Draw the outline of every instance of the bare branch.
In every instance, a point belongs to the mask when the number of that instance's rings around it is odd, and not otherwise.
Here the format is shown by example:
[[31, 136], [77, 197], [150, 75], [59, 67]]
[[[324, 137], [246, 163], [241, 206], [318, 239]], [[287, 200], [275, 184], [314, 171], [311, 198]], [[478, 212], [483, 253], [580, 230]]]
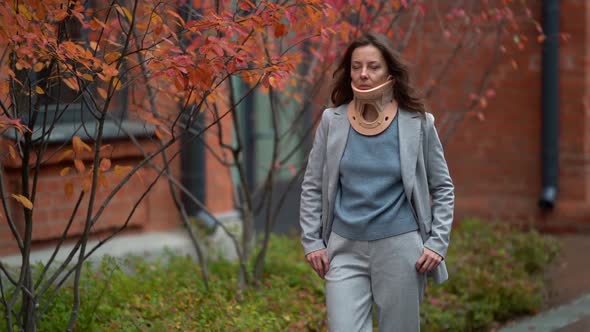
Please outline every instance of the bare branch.
[[414, 10], [411, 21], [410, 26], [406, 32], [403, 40], [401, 44], [399, 45], [398, 50], [400, 52], [405, 49], [408, 44], [411, 37], [415, 29], [417, 20], [418, 20], [418, 16], [420, 12], [420, 10], [417, 6]]
[[[5, 266], [0, 261], [0, 271], [1, 271], [5, 274], [7, 278], [13, 285], [17, 285], [17, 281], [13, 278], [7, 270]], [[2, 275], [0, 273], [0, 280], [2, 279]], [[4, 299], [4, 297], [1, 298]]]
[[[455, 117], [451, 122], [444, 135], [441, 140], [443, 144], [446, 144], [454, 132], [456, 127], [464, 118], [467, 113], [479, 105], [476, 100], [472, 100], [470, 104], [466, 109], [459, 113], [459, 116]], [[492, 62], [486, 69], [483, 75], [478, 88], [478, 95], [482, 95], [483, 91], [487, 86], [492, 73], [494, 68], [496, 67], [500, 60], [500, 55], [501, 53], [500, 48], [497, 48], [495, 52], [494, 57]], [[504, 31], [503, 24], [499, 24], [497, 32], [497, 41], [501, 40]]]
[[[79, 260], [64, 276], [55, 286], [45, 306], [40, 311], [40, 317], [44, 314], [57, 295], [58, 290], [60, 289], [71, 274], [78, 270], [81, 264], [86, 260], [97, 250], [119, 233], [126, 228], [136, 208], [151, 189], [163, 174], [169, 176], [164, 169], [160, 169], [156, 166], [152, 167], [158, 171], [158, 175], [151, 183], [134, 205], [131, 213], [127, 218], [124, 224], [112, 233], [106, 238], [100, 241], [85, 255], [83, 260]], [[213, 219], [231, 239], [234, 244], [236, 251], [243, 268], [245, 268], [245, 263], [243, 263], [243, 256], [236, 238], [231, 232], [223, 223], [219, 222], [207, 208], [183, 186], [175, 179], [171, 176], [168, 178], [196, 204], [205, 212], [210, 215]], [[178, 150], [171, 158], [169, 161], [171, 161], [178, 156], [180, 152]]]
[[16, 227], [13, 217], [12, 212], [8, 204], [8, 198], [6, 195], [6, 190], [4, 182], [5, 176], [4, 170], [4, 166], [0, 161], [0, 200], [2, 201], [2, 205], [4, 210], [4, 214], [11, 232], [17, 243], [17, 245], [22, 254], [24, 251], [24, 244], [23, 240]]
[[[60, 249], [62, 245], [65, 241], [67, 237], [70, 228], [74, 220], [78, 210], [81, 204], [85, 192], [81, 191], [76, 202], [75, 206], [73, 210], [66, 226], [50, 258], [44, 266], [43, 270], [39, 276], [35, 285], [35, 289], [38, 289], [41, 283], [44, 279], [45, 275], [51, 266]], [[75, 252], [75, 250], [72, 251]]]
[[6, 330], [12, 332], [13, 330], [12, 321], [11, 308], [6, 301], [6, 295], [1, 275], [0, 277], [0, 302], [4, 307], [4, 313], [3, 313], [6, 319]]
[[269, 87], [269, 93], [270, 109], [273, 131], [273, 148], [271, 160], [271, 165], [267, 176], [266, 187], [267, 196], [265, 230], [262, 248], [257, 256], [255, 261], [254, 274], [255, 278], [259, 281], [262, 277], [263, 269], [270, 236], [272, 221], [272, 217], [271, 213], [272, 207], [272, 200], [274, 188], [273, 183], [274, 182], [275, 164], [278, 157], [279, 137], [279, 128], [277, 118], [276, 100], [273, 87]]
[[[82, 236], [82, 240], [78, 262], [74, 278], [74, 299], [70, 318], [67, 329], [68, 332], [72, 331], [77, 318], [80, 302], [80, 291], [79, 287], [82, 267], [85, 256], [86, 247], [92, 223], [92, 218], [98, 183], [98, 179], [100, 156], [100, 149], [103, 137], [102, 136], [105, 118], [108, 107], [112, 98], [112, 93], [105, 102], [103, 112], [99, 120], [96, 138], [96, 143], [94, 149], [94, 161], [91, 187], [84, 230]], [[126, 38], [122, 53], [125, 53], [130, 43], [132, 32], [134, 28], [138, 5], [138, 0], [134, 0], [129, 30], [126, 34]], [[114, 77], [110, 79], [108, 91], [115, 90]], [[120, 58], [116, 66], [117, 70], [121, 66], [124, 58]]]
[[[180, 212], [181, 213], [182, 221], [186, 228], [193, 245], [196, 251], [203, 276], [203, 280], [206, 288], [208, 288], [208, 284], [209, 280], [208, 275], [208, 271], [204, 256], [197, 239], [192, 230], [184, 205], [180, 200], [170, 181], [169, 182], [169, 188], [175, 205]], [[155, 103], [155, 94], [151, 87], [147, 84], [147, 90], [152, 113], [156, 118], [158, 115]], [[162, 154], [164, 165], [165, 174], [170, 178], [172, 177], [170, 170], [169, 161], [166, 155], [166, 150], [162, 150]], [[147, 69], [143, 61], [141, 61], [141, 67], [142, 73], [147, 83]], [[145, 153], [133, 135], [129, 134], [129, 136], [140, 149], [145, 156]], [[134, 29], [133, 33], [136, 40], [138, 40], [137, 31]], [[139, 53], [140, 60], [143, 60], [143, 54]], [[163, 144], [162, 140], [158, 140], [161, 147]], [[129, 219], [125, 222], [125, 226], [128, 223]], [[134, 205], [133, 212], [135, 209]]]
[[[96, 222], [104, 210], [113, 198], [139, 169], [150, 163], [152, 159], [160, 154], [160, 153], [174, 144], [183, 136], [174, 137], [154, 151], [148, 155], [136, 165], [126, 174], [105, 199], [100, 207], [92, 219], [92, 225]], [[233, 113], [237, 105], [238, 105], [244, 100], [247, 95], [244, 95], [238, 102], [233, 104], [233, 106], [221, 115], [210, 124], [204, 128], [196, 135], [192, 136], [183, 143], [188, 143], [216, 124], [228, 115]], [[81, 243], [82, 239], [80, 239], [76, 244], [74, 248], [70, 254], [57, 270], [53, 276], [57, 276], [62, 273], [65, 268], [70, 262]], [[53, 277], [45, 283], [43, 289], [38, 293], [41, 295], [46, 293], [54, 281]], [[259, 80], [256, 85], [260, 84]], [[199, 204], [196, 201], [195, 204]], [[186, 135], [187, 133], [182, 134]]]

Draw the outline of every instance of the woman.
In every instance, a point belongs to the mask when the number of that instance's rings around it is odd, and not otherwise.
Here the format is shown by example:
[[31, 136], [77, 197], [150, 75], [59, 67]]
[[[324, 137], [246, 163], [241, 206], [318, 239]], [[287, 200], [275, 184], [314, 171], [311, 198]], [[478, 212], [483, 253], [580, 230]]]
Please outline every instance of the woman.
[[444, 259], [449, 243], [454, 203], [454, 189], [432, 115], [426, 112], [424, 105], [413, 93], [406, 67], [384, 37], [368, 33], [349, 46], [334, 74], [335, 84], [331, 97], [334, 107], [325, 110], [310, 153], [302, 187], [300, 214], [303, 247], [307, 260], [320, 277], [325, 279], [329, 331], [370, 331], [372, 327], [372, 308], [375, 303], [380, 331], [412, 332], [420, 329], [419, 308], [428, 274], [439, 284], [448, 278]]

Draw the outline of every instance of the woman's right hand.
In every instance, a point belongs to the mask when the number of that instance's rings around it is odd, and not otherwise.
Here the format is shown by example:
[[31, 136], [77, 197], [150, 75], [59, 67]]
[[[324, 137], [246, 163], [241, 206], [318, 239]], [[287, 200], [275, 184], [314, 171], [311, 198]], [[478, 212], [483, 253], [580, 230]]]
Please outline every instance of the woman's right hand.
[[321, 250], [314, 251], [306, 255], [306, 258], [308, 262], [312, 267], [318, 275], [319, 277], [323, 279], [328, 271], [329, 267], [329, 263], [327, 253], [327, 249], [319, 249]]

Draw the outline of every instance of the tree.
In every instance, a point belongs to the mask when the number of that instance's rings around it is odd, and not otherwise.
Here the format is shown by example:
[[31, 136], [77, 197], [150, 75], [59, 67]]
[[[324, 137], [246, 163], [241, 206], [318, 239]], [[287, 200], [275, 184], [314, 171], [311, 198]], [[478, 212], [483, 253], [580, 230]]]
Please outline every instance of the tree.
[[[175, 150], [181, 142], [197, 138], [207, 129], [232, 112], [234, 106], [222, 102], [226, 81], [233, 75], [239, 75], [250, 81], [267, 87], [281, 80], [294, 66], [294, 55], [282, 54], [261, 57], [260, 43], [269, 32], [281, 37], [282, 22], [298, 16], [303, 11], [317, 11], [324, 7], [318, 1], [281, 5], [270, 2], [253, 3], [246, 0], [231, 7], [231, 13], [203, 3], [199, 9], [172, 1], [113, 1], [100, 7], [91, 1], [30, 1], [7, 1], [0, 5], [0, 43], [3, 47], [0, 75], [3, 79], [1, 87], [5, 94], [0, 104], [3, 114], [1, 121], [6, 134], [12, 134], [7, 155], [1, 163], [12, 162], [20, 164], [19, 188], [11, 192], [1, 183], [4, 216], [22, 256], [22, 265], [16, 274], [2, 266], [2, 302], [7, 330], [20, 329], [34, 331], [55, 294], [73, 277], [74, 298], [68, 330], [73, 330], [80, 304], [80, 276], [84, 261], [97, 249], [127, 226], [137, 206], [163, 174], [176, 190], [187, 192], [166, 166], [179, 154]], [[60, 173], [64, 180], [63, 190], [75, 202], [67, 224], [54, 249], [57, 253], [77, 219], [83, 226], [75, 247], [64, 262], [56, 264], [52, 258], [37, 274], [33, 273], [30, 258], [39, 177], [44, 166], [56, 158], [65, 165]], [[159, 142], [157, 147], [135, 165], [113, 165], [109, 154], [112, 147], [105, 143], [105, 130], [114, 127], [125, 132], [135, 141], [117, 111], [117, 101], [123, 94], [129, 98], [126, 117], [149, 123]], [[104, 211], [125, 185], [147, 168], [155, 169], [156, 173], [128, 213], [124, 223], [93, 247], [87, 246], [91, 231], [101, 220]], [[219, 105], [224, 112], [196, 133], [191, 125], [197, 115], [211, 104]], [[55, 146], [55, 137], [65, 117], [80, 118], [63, 146]], [[242, 260], [248, 255], [247, 246], [235, 246]], [[8, 201], [12, 198], [21, 205], [19, 210], [12, 210]], [[164, 158], [163, 168], [157, 165], [155, 158]], [[85, 212], [83, 218], [76, 215], [81, 211]], [[183, 107], [161, 107], [167, 104]]]
[[[306, 146], [307, 136], [314, 131], [309, 115], [328, 103], [324, 89], [330, 82], [330, 71], [346, 44], [363, 31], [371, 30], [385, 33], [400, 50], [414, 59], [415, 68], [427, 61], [438, 70], [414, 70], [427, 98], [447, 92], [440, 88], [459, 58], [480, 49], [498, 56], [482, 70], [474, 71], [476, 90], [458, 93], [468, 104], [465, 110], [456, 114], [478, 114], [493, 94], [489, 77], [502, 55], [511, 53], [504, 33], [509, 32], [517, 50], [528, 42], [517, 32], [520, 26], [534, 21], [524, 2], [482, 0], [478, 1], [390, 1], [231, 1], [113, 0], [100, 6], [96, 1], [14, 0], [0, 3], [0, 74], [1, 108], [0, 126], [9, 137], [7, 151], [0, 161], [0, 186], [4, 217], [22, 256], [22, 265], [16, 273], [1, 265], [0, 289], [7, 329], [35, 330], [55, 295], [68, 281], [73, 285], [74, 297], [68, 331], [74, 328], [80, 303], [80, 276], [84, 261], [128, 225], [137, 207], [158, 181], [166, 179], [199, 256], [205, 282], [207, 271], [200, 246], [177, 194], [182, 193], [207, 212], [206, 207], [183, 186], [170, 167], [181, 145], [196, 139], [220, 125], [228, 115], [237, 134], [237, 143], [229, 144], [219, 135], [224, 152], [216, 157], [238, 172], [238, 206], [244, 224], [241, 240], [227, 232], [234, 242], [240, 263], [240, 282], [245, 287], [261, 279], [269, 236], [284, 198], [275, 196], [276, 171], [287, 168], [293, 175], [291, 184], [296, 184], [305, 163], [294, 165], [289, 161], [292, 155]], [[55, 263], [53, 258], [35, 274], [31, 265], [30, 254], [35, 222], [40, 173], [50, 163], [62, 165], [63, 192], [71, 199], [71, 212], [55, 248], [56, 254], [73, 228], [81, 227], [75, 246], [63, 263]], [[239, 140], [238, 106], [254, 90], [267, 96], [273, 131], [273, 147], [266, 174], [258, 185], [249, 185], [245, 172], [245, 142]], [[140, 147], [135, 132], [125, 125], [128, 118], [148, 124], [158, 144], [150, 150], [141, 149], [142, 159], [133, 165], [113, 164], [112, 145], [106, 143], [105, 133], [113, 129], [120, 131]], [[123, 223], [92, 248], [87, 245], [92, 229], [104, 220], [104, 212], [125, 186], [140, 178], [144, 183], [144, 192], [135, 201]], [[265, 210], [266, 228], [252, 272], [248, 265], [255, 252], [254, 217]], [[7, 187], [4, 167], [10, 163], [21, 165], [18, 188]], [[234, 84], [232, 78], [240, 78], [248, 87], [244, 93], [227, 98]], [[62, 144], [56, 143], [56, 136], [64, 133], [63, 122], [68, 117], [77, 118]], [[440, 55], [424, 57], [419, 44], [427, 40]], [[202, 126], [193, 126], [199, 114], [207, 116]], [[293, 110], [285, 120], [285, 109]]]

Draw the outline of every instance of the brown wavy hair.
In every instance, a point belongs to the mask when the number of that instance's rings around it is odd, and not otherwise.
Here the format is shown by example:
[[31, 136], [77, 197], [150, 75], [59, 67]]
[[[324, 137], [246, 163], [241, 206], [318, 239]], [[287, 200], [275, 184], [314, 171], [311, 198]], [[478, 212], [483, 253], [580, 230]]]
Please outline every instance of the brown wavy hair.
[[410, 84], [409, 77], [408, 67], [401, 55], [390, 46], [390, 42], [385, 36], [372, 33], [368, 33], [354, 41], [349, 45], [333, 75], [335, 81], [331, 95], [331, 100], [335, 107], [348, 103], [353, 100], [353, 92], [351, 86], [351, 60], [353, 51], [357, 48], [369, 45], [375, 46], [381, 53], [387, 65], [389, 73], [394, 78], [393, 91], [393, 95], [399, 106], [405, 110], [424, 113], [426, 109], [424, 102], [417, 96], [414, 87]]

